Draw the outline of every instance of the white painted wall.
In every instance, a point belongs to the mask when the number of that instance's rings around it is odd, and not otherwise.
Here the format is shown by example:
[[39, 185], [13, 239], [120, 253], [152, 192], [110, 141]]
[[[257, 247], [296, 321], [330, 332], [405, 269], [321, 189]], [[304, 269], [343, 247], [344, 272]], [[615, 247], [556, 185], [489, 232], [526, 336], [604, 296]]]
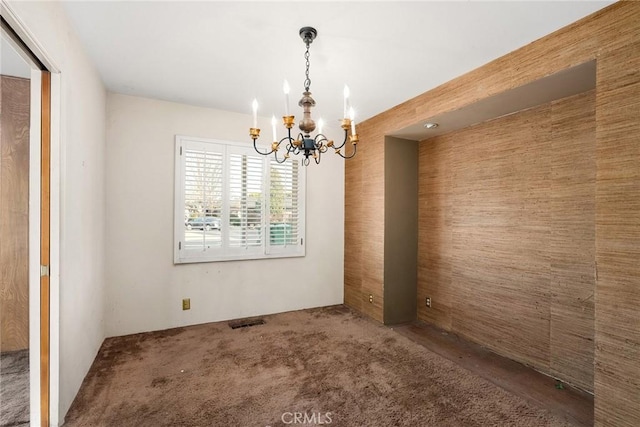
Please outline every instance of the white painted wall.
[[[178, 265], [173, 265], [174, 139], [176, 134], [251, 143], [247, 133], [251, 123], [251, 116], [168, 102], [109, 93], [107, 99], [107, 225], [106, 252], [108, 293], [106, 315], [107, 335], [112, 336], [312, 307], [343, 303], [344, 191], [344, 161], [332, 153], [327, 153], [320, 165], [309, 165], [307, 179], [307, 206], [306, 257], [269, 260], [236, 261]], [[181, 299], [191, 297], [191, 311], [181, 311]], [[260, 127], [266, 130], [271, 129], [265, 118]]]
[[[51, 224], [56, 238], [59, 229], [59, 247], [52, 247], [52, 253], [59, 254], [59, 271], [52, 270], [52, 286], [60, 282], [59, 289], [52, 289], [53, 296], [59, 295], [59, 318], [52, 317], [52, 329], [59, 325], [59, 390], [52, 390], [52, 394], [59, 394], [59, 405], [54, 410], [52, 422], [62, 421], [95, 357], [105, 336], [104, 321], [104, 246], [105, 202], [105, 115], [106, 93], [98, 73], [90, 62], [58, 2], [32, 2], [10, 1], [8, 4], [46, 53], [62, 72], [59, 77], [60, 91], [59, 105], [53, 107], [59, 120], [60, 129], [52, 129], [52, 133], [59, 136], [60, 144], [52, 147], [55, 151], [52, 156], [59, 165], [53, 165], [52, 183], [60, 182], [60, 203], [58, 212], [52, 212], [52, 219], [59, 218], [59, 223]], [[52, 313], [58, 313], [58, 307], [52, 307]], [[58, 348], [58, 343], [52, 342], [52, 348]], [[52, 305], [58, 301], [52, 297]], [[57, 195], [58, 188], [51, 191]]]

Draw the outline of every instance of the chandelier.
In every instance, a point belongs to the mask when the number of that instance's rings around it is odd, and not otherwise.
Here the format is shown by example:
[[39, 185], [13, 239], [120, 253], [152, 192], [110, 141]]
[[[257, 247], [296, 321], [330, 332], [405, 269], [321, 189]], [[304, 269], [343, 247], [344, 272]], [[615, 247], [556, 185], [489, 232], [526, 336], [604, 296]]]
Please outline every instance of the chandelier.
[[[311, 107], [317, 105], [310, 92], [311, 81], [309, 76], [310, 58], [309, 47], [317, 35], [316, 29], [311, 27], [304, 27], [300, 29], [299, 34], [306, 46], [305, 58], [306, 62], [306, 69], [303, 95], [298, 104], [303, 110], [303, 117], [299, 124], [300, 133], [295, 138], [291, 135], [295, 119], [295, 115], [289, 115], [289, 86], [286, 80], [283, 86], [285, 97], [285, 114], [283, 118], [284, 125], [287, 130], [287, 135], [278, 141], [275, 114], [272, 118], [273, 141], [269, 150], [261, 151], [257, 146], [256, 142], [260, 134], [260, 130], [257, 126], [257, 116], [258, 104], [256, 99], [253, 100], [252, 108], [253, 112], [253, 125], [250, 129], [250, 135], [253, 141], [255, 151], [264, 156], [273, 154], [277, 163], [283, 163], [292, 155], [304, 154], [303, 164], [308, 165], [312, 157], [316, 164], [320, 163], [321, 155], [326, 152], [329, 148], [333, 148], [338, 155], [345, 159], [355, 157], [358, 140], [358, 136], [356, 133], [353, 108], [349, 107], [349, 89], [345, 85], [344, 92], [344, 111], [341, 126], [344, 131], [344, 140], [338, 147], [333, 140], [328, 140], [322, 132], [322, 118], [318, 124], [318, 132], [315, 137], [311, 137], [311, 133], [316, 129], [316, 124], [311, 117]], [[352, 154], [341, 153], [348, 139], [353, 146]], [[281, 150], [285, 154], [278, 154]]]

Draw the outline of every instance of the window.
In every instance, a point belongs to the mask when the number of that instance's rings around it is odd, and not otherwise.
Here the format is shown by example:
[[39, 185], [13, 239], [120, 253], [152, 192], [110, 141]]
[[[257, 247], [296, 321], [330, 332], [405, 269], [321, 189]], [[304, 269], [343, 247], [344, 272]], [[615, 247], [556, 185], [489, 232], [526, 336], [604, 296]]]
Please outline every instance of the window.
[[280, 165], [273, 157], [259, 155], [249, 144], [176, 136], [175, 213], [175, 240], [174, 263], [183, 263], [301, 256], [305, 256], [304, 233], [305, 169], [298, 160], [290, 159]]

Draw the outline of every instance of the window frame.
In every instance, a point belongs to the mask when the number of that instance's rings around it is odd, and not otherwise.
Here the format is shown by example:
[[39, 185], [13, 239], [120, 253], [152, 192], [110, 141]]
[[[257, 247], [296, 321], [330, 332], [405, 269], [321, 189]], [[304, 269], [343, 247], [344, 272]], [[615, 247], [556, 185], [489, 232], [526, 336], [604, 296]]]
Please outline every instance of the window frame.
[[[180, 135], [176, 135], [174, 158], [174, 264], [179, 264], [285, 258], [302, 257], [306, 256], [306, 240], [305, 236], [306, 224], [306, 168], [300, 163], [298, 167], [298, 245], [271, 245], [270, 209], [271, 179], [271, 164], [273, 156], [263, 156], [255, 152], [252, 145], [245, 143]], [[195, 255], [193, 251], [187, 251], [185, 243], [185, 175], [183, 147], [190, 146], [197, 147], [223, 147], [222, 188], [221, 247], [203, 251], [203, 255]], [[231, 154], [243, 154], [262, 157], [262, 193], [261, 202], [262, 212], [261, 227], [263, 239], [260, 245], [243, 250], [229, 246], [228, 227], [230, 220], [230, 196], [229, 161]], [[287, 162], [293, 161], [289, 158]]]

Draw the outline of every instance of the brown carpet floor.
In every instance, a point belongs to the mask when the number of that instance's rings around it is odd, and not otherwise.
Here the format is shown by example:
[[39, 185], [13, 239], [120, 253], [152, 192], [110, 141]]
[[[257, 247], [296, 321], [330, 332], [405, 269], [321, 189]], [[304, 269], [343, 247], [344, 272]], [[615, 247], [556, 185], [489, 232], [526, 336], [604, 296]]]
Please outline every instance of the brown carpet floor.
[[0, 427], [8, 427], [29, 426], [30, 416], [29, 397], [29, 350], [19, 350], [21, 351], [5, 352], [0, 354]]
[[509, 393], [385, 327], [362, 317], [343, 305], [264, 316], [265, 324], [232, 330], [225, 322], [106, 339], [71, 408], [65, 426], [284, 426], [289, 425], [378, 426], [563, 426], [567, 422]]

